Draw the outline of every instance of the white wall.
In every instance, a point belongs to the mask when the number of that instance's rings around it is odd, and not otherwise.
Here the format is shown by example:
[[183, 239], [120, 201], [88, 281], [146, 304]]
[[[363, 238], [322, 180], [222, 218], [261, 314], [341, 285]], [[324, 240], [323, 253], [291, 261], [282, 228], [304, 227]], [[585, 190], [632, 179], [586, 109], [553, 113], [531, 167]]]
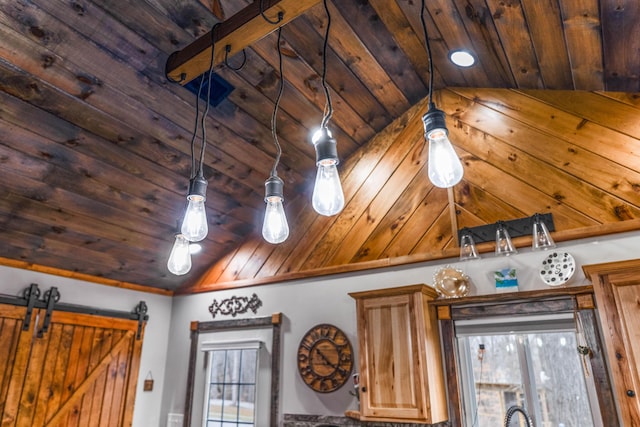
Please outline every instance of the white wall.
[[[357, 352], [355, 305], [348, 292], [432, 282], [433, 273], [448, 263], [444, 261], [305, 280], [174, 298], [116, 288], [24, 270], [0, 266], [0, 294], [17, 295], [32, 283], [37, 283], [43, 292], [54, 285], [60, 290], [63, 302], [117, 310], [130, 311], [141, 299], [147, 302], [150, 318], [146, 330], [142, 354], [134, 418], [134, 427], [166, 426], [167, 413], [183, 413], [189, 350], [189, 324], [192, 320], [205, 321], [212, 320], [208, 308], [214, 299], [219, 301], [232, 296], [250, 296], [255, 292], [263, 303], [257, 314], [249, 313], [236, 318], [267, 316], [275, 312], [284, 313], [280, 416], [285, 413], [342, 415], [346, 409], [356, 409], [355, 399], [349, 393], [352, 387], [346, 386], [332, 393], [325, 394], [315, 393], [302, 382], [296, 369], [296, 350], [303, 333], [318, 323], [331, 323], [345, 330]], [[473, 294], [487, 294], [495, 292], [491, 271], [507, 267], [517, 268], [520, 290], [542, 289], [546, 287], [538, 277], [538, 266], [547, 253], [522, 250], [520, 254], [507, 258], [497, 258], [486, 254], [482, 260], [462, 264], [453, 260], [448, 261], [451, 266], [465, 270], [474, 283]], [[567, 251], [573, 255], [579, 268], [568, 286], [587, 284], [580, 268], [582, 265], [638, 258], [640, 254], [640, 231], [561, 244], [556, 250]], [[155, 382], [153, 392], [142, 392], [142, 383], [150, 370]]]
[[[170, 297], [147, 293], [133, 291], [55, 276], [31, 271], [0, 266], [0, 293], [12, 296], [20, 296], [23, 289], [29, 287], [31, 283], [37, 283], [42, 293], [54, 286], [58, 288], [61, 295], [60, 302], [128, 312], [133, 310], [140, 300], [145, 301], [148, 307], [149, 320], [146, 327], [142, 351], [133, 422], [133, 427], [149, 427], [161, 425], [160, 416], [160, 408], [165, 375], [166, 359], [172, 300]], [[154, 380], [154, 389], [150, 392], [143, 392], [143, 382], [150, 371]]]
[[[484, 255], [482, 260], [461, 263], [454, 259], [436, 263], [428, 263], [313, 279], [187, 296], [174, 297], [167, 361], [168, 365], [165, 381], [172, 386], [165, 388], [163, 400], [161, 420], [166, 420], [167, 413], [183, 413], [189, 351], [189, 325], [192, 320], [207, 321], [213, 320], [208, 310], [214, 299], [219, 301], [232, 296], [250, 296], [255, 292], [264, 304], [255, 315], [250, 312], [236, 318], [264, 316], [277, 312], [284, 314], [280, 418], [283, 413], [341, 415], [348, 409], [356, 409], [356, 400], [348, 392], [353, 389], [350, 384], [332, 393], [324, 394], [314, 392], [303, 383], [296, 369], [296, 350], [304, 333], [317, 323], [331, 323], [344, 329], [357, 353], [355, 303], [347, 294], [351, 292], [421, 283], [431, 284], [435, 272], [445, 264], [462, 269], [474, 282], [473, 294], [488, 294], [496, 292], [492, 271], [509, 267], [517, 269], [519, 290], [543, 289], [547, 287], [538, 276], [539, 265], [549, 252], [532, 252], [528, 249], [521, 249], [519, 255], [497, 258], [491, 254]], [[560, 243], [555, 250], [568, 252], [574, 256], [578, 270], [566, 286], [589, 284], [580, 268], [584, 265], [638, 258], [640, 254], [640, 231], [607, 237]], [[216, 320], [232, 318], [219, 316]], [[269, 425], [263, 421], [258, 427]]]

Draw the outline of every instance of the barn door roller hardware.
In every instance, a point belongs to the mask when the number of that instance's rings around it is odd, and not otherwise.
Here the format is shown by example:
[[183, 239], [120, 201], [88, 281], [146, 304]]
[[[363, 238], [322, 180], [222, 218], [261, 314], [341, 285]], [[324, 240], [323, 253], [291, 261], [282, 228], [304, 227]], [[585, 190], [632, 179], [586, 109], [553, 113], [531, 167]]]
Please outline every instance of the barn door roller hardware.
[[60, 299], [60, 294], [55, 286], [51, 288], [44, 293], [44, 298], [46, 305], [46, 311], [42, 327], [37, 334], [38, 338], [42, 338], [44, 334], [48, 331], [51, 320], [51, 316], [55, 305]]
[[9, 296], [0, 294], [0, 304], [5, 304], [26, 307], [26, 312], [22, 330], [27, 332], [30, 328], [34, 309], [45, 309], [45, 314], [41, 328], [36, 335], [41, 338], [49, 329], [51, 322], [51, 317], [54, 310], [58, 311], [101, 316], [138, 321], [137, 339], [141, 338], [143, 325], [149, 318], [147, 304], [141, 300], [131, 312], [127, 312], [103, 309], [85, 306], [62, 303], [59, 302], [61, 295], [57, 287], [53, 287], [45, 292], [42, 299], [40, 299], [41, 292], [37, 284], [32, 284], [22, 292], [22, 297]]
[[24, 298], [27, 302], [27, 308], [25, 320], [23, 323], [23, 331], [28, 331], [30, 327], [31, 318], [33, 309], [37, 302], [40, 295], [40, 291], [37, 284], [31, 284], [29, 288], [25, 289], [24, 294]]

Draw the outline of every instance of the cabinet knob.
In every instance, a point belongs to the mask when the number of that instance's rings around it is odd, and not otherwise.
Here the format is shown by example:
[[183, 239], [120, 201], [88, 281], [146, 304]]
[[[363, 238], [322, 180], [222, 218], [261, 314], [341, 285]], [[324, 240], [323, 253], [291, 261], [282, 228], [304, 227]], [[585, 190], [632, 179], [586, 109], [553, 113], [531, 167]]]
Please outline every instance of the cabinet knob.
[[361, 392], [366, 392], [366, 390], [367, 390], [365, 386], [362, 386], [361, 388]]
[[627, 396], [630, 397], [635, 397], [636, 394], [635, 394], [634, 390], [627, 390], [626, 393]]

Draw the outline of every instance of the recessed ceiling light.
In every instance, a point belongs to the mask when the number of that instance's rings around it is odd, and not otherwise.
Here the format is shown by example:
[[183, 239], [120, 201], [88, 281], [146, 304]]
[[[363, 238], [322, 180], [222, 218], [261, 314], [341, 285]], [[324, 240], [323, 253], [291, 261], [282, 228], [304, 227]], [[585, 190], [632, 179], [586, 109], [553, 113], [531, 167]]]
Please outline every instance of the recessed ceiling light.
[[195, 243], [191, 242], [190, 244], [189, 242], [189, 250], [190, 254], [196, 254], [202, 251], [202, 247], [199, 243]]
[[462, 67], [469, 67], [475, 64], [475, 57], [469, 52], [465, 50], [458, 50], [450, 52], [449, 57], [452, 62], [456, 65]]

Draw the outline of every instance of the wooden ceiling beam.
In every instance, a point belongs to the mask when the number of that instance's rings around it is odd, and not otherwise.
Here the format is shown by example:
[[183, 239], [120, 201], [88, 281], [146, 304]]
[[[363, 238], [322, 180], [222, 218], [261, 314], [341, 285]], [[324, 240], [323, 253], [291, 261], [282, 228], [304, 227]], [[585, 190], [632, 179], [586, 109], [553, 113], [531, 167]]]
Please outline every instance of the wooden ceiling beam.
[[[319, 0], [255, 0], [254, 2], [214, 28], [213, 40], [216, 46], [214, 64], [223, 63], [225, 56], [225, 47], [230, 46], [227, 56], [232, 56], [266, 36], [275, 30], [293, 20], [321, 1]], [[184, 48], [171, 54], [167, 60], [165, 72], [168, 79], [183, 85], [207, 71], [210, 64], [212, 44], [212, 35], [209, 31]], [[269, 23], [261, 14], [261, 2], [264, 14], [270, 21], [278, 21], [278, 15], [282, 12], [282, 19], [276, 24]]]

